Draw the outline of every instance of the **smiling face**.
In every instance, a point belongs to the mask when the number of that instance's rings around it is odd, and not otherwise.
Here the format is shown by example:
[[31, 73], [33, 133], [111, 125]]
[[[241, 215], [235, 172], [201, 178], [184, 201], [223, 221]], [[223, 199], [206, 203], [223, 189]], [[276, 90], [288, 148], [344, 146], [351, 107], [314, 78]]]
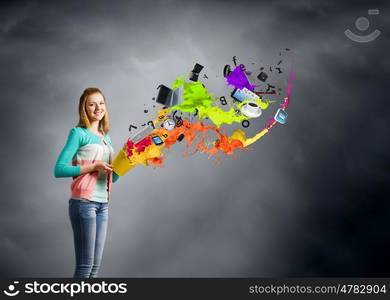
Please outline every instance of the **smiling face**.
[[79, 113], [79, 121], [77, 126], [85, 128], [89, 128], [92, 126], [96, 131], [96, 126], [97, 124], [98, 131], [102, 131], [106, 134], [109, 130], [109, 114], [105, 96], [101, 91], [101, 90], [95, 87], [87, 87], [83, 92], [79, 100], [79, 105], [78, 109]]
[[88, 118], [90, 122], [102, 120], [105, 114], [106, 110], [105, 102], [103, 97], [102, 94], [101, 94], [97, 92], [90, 95], [88, 97], [85, 103], [85, 110], [87, 114]]

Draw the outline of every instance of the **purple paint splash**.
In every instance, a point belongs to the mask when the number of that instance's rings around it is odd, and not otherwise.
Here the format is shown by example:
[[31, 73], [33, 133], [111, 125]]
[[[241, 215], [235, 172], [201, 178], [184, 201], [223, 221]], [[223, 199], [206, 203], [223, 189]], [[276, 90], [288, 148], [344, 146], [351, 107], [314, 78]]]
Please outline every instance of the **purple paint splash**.
[[237, 66], [230, 74], [225, 77], [229, 85], [233, 85], [236, 88], [241, 89], [246, 88], [252, 91], [255, 89], [256, 85], [251, 85], [249, 81], [244, 72], [240, 66]]

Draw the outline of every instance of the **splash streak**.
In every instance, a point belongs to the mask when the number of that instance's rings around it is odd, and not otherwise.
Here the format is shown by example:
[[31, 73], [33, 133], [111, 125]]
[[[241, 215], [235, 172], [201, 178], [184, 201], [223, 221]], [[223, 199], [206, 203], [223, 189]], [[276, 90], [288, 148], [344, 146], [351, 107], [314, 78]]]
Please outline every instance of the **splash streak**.
[[[277, 123], [274, 119], [270, 119], [265, 127], [257, 134], [253, 137], [248, 139], [245, 138], [243, 143], [245, 147], [255, 142], [261, 138], [267, 133], [268, 133], [271, 128]], [[292, 86], [292, 81], [294, 77], [294, 72], [292, 67], [290, 74], [289, 79], [290, 77], [290, 81], [288, 84], [287, 93], [287, 97], [285, 97], [283, 102], [279, 107], [280, 109], [284, 109], [288, 107], [290, 100], [290, 95]]]

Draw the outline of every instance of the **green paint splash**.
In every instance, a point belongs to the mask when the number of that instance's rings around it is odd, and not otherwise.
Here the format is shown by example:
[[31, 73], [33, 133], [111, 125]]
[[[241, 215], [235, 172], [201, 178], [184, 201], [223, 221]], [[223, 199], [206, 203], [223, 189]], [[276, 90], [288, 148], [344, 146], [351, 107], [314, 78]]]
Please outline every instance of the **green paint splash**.
[[[172, 88], [175, 89], [181, 86], [184, 88], [183, 102], [180, 104], [169, 109], [172, 110], [178, 110], [191, 113], [197, 109], [199, 119], [209, 118], [218, 128], [223, 124], [231, 124], [235, 122], [242, 122], [242, 121], [251, 118], [240, 114], [237, 115], [236, 110], [240, 110], [242, 105], [246, 104], [249, 99], [231, 107], [227, 112], [216, 105], [217, 98], [213, 98], [213, 95], [208, 92], [201, 82], [187, 82], [183, 79], [184, 75], [175, 79]], [[271, 101], [264, 102], [260, 99], [256, 101], [262, 110], [267, 109]]]
[[200, 108], [201, 107], [209, 107], [214, 100], [212, 95], [208, 93], [208, 92], [203, 86], [201, 82], [194, 82], [188, 83], [183, 79], [184, 75], [182, 76], [176, 79], [173, 84], [172, 89], [175, 89], [181, 86], [185, 87], [184, 88], [184, 93], [183, 102], [180, 104], [171, 108], [170, 110], [175, 110], [175, 109], [179, 110], [183, 112], [187, 112], [191, 113]]

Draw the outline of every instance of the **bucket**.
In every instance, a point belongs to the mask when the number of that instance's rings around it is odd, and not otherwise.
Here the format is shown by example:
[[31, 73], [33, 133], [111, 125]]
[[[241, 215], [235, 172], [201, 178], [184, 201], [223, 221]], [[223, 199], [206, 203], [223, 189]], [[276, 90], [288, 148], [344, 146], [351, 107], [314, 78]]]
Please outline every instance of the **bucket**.
[[128, 158], [126, 153], [122, 148], [118, 153], [114, 159], [112, 163], [113, 169], [114, 172], [120, 176], [122, 176], [124, 175], [136, 165], [136, 164], [132, 162], [130, 158]]

